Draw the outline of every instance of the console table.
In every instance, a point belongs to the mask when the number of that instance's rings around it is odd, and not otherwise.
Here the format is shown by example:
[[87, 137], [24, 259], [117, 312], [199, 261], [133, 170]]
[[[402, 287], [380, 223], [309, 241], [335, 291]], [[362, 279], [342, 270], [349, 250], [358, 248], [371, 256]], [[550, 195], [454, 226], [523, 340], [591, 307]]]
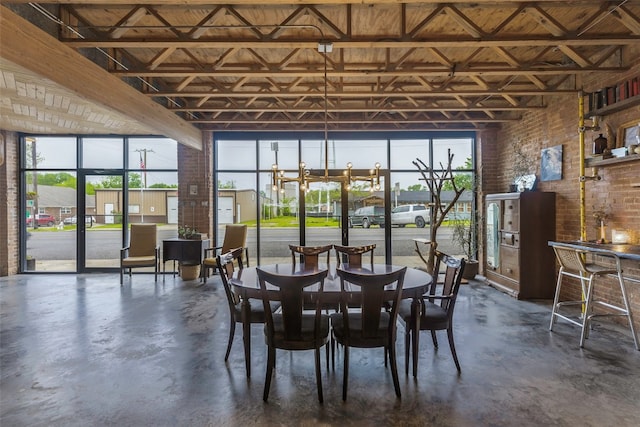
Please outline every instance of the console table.
[[175, 261], [177, 261], [184, 266], [193, 266], [200, 265], [204, 256], [204, 251], [210, 247], [210, 240], [199, 240], [176, 238], [163, 240], [162, 259], [163, 257], [163, 281], [165, 276], [166, 261], [171, 260], [173, 261], [173, 274], [175, 278]]

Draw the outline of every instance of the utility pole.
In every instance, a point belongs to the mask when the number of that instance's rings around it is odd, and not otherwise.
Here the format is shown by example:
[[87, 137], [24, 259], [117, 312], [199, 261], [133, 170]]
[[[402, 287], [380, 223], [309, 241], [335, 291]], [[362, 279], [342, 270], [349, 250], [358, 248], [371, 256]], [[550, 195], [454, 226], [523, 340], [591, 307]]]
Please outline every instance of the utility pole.
[[140, 157], [140, 163], [139, 165], [142, 170], [143, 176], [143, 180], [141, 190], [141, 211], [140, 209], [141, 217], [141, 223], [144, 223], [144, 212], [145, 208], [144, 199], [144, 190], [147, 186], [147, 176], [146, 172], [147, 166], [147, 153], [151, 153], [155, 152], [151, 149], [145, 149], [136, 149], [135, 151], [139, 153]]

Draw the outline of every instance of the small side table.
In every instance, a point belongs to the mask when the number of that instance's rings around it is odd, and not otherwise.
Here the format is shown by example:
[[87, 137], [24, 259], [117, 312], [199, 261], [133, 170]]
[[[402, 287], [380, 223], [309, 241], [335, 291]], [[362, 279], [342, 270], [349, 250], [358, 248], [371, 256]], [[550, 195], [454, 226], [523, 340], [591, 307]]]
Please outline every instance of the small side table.
[[204, 251], [210, 247], [210, 239], [202, 240], [175, 238], [163, 240], [162, 259], [163, 257], [163, 282], [165, 278], [166, 261], [171, 260], [173, 261], [173, 275], [175, 278], [175, 262], [178, 261], [180, 265], [189, 266], [193, 266], [200, 265], [204, 256]]

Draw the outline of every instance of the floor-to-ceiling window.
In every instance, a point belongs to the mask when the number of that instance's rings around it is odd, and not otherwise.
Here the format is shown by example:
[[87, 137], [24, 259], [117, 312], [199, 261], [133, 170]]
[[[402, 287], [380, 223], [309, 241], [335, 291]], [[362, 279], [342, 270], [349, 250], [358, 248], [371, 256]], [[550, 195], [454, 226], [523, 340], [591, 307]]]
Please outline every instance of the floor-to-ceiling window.
[[21, 270], [26, 271], [69, 272], [113, 269], [119, 267], [119, 252], [127, 238], [128, 225], [132, 223], [155, 223], [159, 225], [158, 242], [165, 238], [177, 236], [178, 207], [177, 192], [177, 143], [167, 138], [122, 136], [75, 136], [23, 136], [21, 143], [22, 220]]
[[[224, 233], [224, 225], [230, 223], [246, 223], [249, 227], [248, 236], [251, 262], [265, 264], [290, 260], [288, 244], [321, 245], [331, 243], [356, 245], [375, 243], [377, 262], [389, 261], [419, 266], [421, 261], [416, 255], [414, 237], [429, 237], [428, 209], [433, 200], [414, 162], [418, 159], [436, 172], [447, 167], [448, 152], [453, 154], [452, 168], [456, 176], [456, 183], [469, 189], [456, 205], [438, 233], [441, 248], [452, 254], [462, 255], [462, 250], [452, 237], [452, 224], [454, 220], [469, 222], [474, 205], [473, 193], [474, 171], [474, 134], [458, 133], [341, 134], [331, 134], [326, 147], [323, 139], [312, 133], [299, 135], [269, 133], [251, 134], [218, 133], [214, 142], [216, 166], [218, 246]], [[288, 178], [297, 178], [300, 161], [315, 176], [328, 169], [330, 176], [342, 174], [349, 162], [355, 169], [367, 174], [376, 162], [381, 164], [382, 172], [381, 189], [372, 191], [369, 181], [358, 181], [347, 193], [340, 179], [317, 180], [310, 183], [305, 191], [301, 192], [299, 183], [294, 181], [273, 184], [274, 164]], [[391, 213], [395, 208], [405, 209], [408, 205], [416, 214], [410, 222], [394, 223], [391, 219], [399, 216]], [[361, 215], [369, 211], [382, 212], [382, 222], [361, 221]], [[452, 195], [452, 189], [445, 185], [443, 203]]]

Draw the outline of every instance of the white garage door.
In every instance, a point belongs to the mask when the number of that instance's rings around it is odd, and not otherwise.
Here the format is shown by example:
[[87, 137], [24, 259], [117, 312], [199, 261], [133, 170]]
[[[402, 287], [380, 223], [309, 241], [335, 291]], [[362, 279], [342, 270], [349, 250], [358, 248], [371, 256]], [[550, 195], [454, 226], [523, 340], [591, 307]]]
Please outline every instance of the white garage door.
[[218, 224], [233, 224], [233, 197], [218, 197]]

